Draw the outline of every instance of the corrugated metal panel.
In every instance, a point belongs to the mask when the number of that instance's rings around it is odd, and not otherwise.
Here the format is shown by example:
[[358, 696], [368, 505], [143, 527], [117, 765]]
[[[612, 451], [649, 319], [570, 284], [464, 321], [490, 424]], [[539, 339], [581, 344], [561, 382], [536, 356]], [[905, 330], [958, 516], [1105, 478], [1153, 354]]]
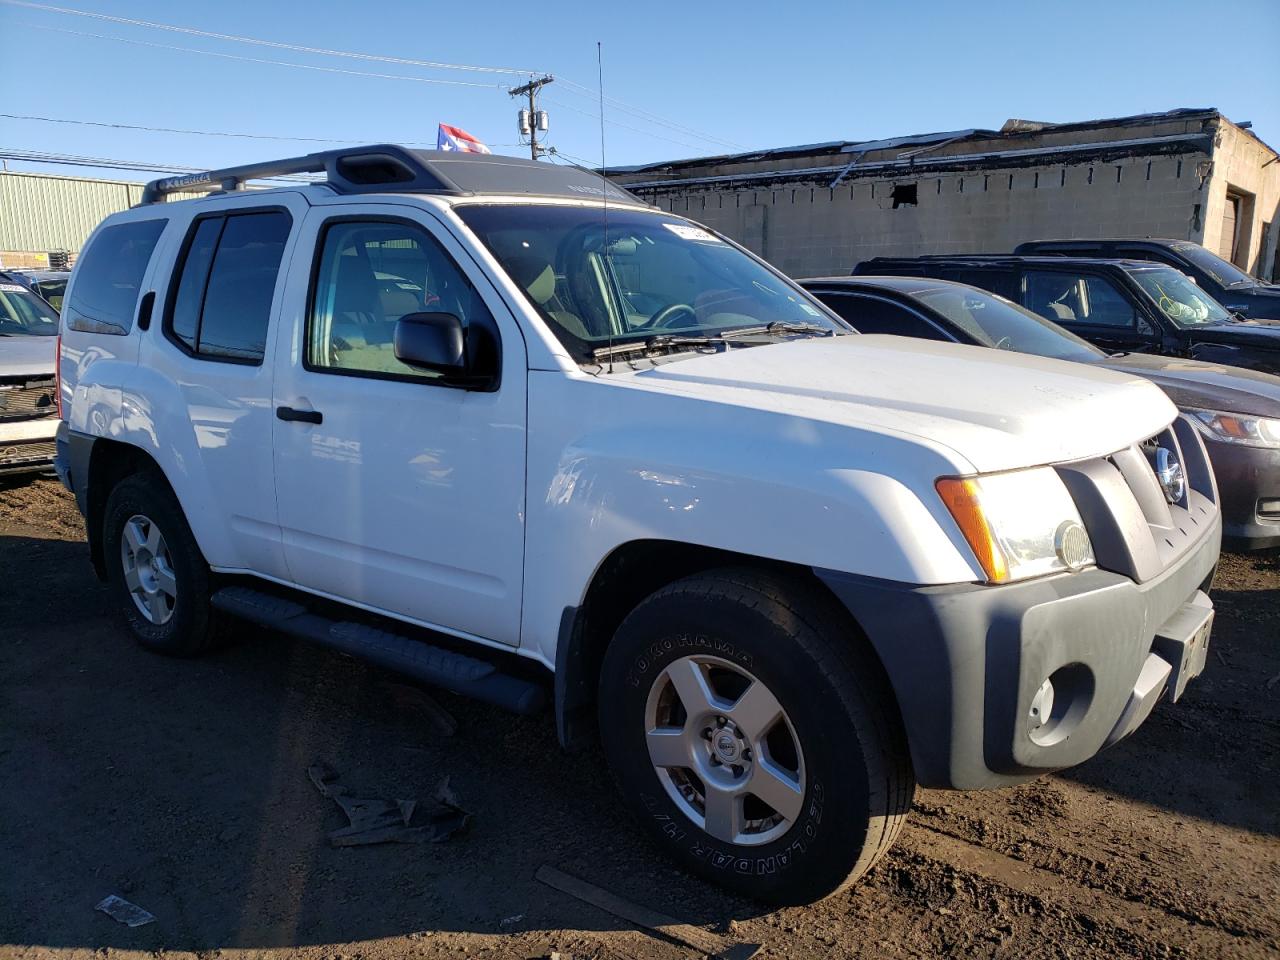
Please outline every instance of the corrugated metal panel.
[[130, 191], [134, 185], [122, 182], [56, 177], [6, 172], [0, 172], [0, 248], [11, 250], [79, 250], [92, 230], [108, 215], [127, 208], [136, 201], [141, 191]]
[[[8, 172], [0, 172], [0, 250], [27, 251], [80, 250], [91, 232], [107, 216], [140, 203], [144, 183], [88, 179]], [[174, 199], [201, 196], [197, 193], [174, 195]]]

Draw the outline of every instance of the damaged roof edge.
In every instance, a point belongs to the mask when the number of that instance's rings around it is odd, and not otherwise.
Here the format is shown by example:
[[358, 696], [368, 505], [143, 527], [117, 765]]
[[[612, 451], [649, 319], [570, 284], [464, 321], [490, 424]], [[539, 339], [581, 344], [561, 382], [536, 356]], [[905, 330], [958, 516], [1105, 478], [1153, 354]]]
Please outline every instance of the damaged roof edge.
[[1223, 116], [1215, 107], [1201, 108], [1176, 108], [1171, 110], [1123, 117], [1059, 123], [1036, 123], [1037, 129], [1033, 131], [1025, 128], [1007, 131], [978, 128], [925, 133], [865, 141], [833, 141], [674, 160], [668, 160], [628, 166], [609, 166], [605, 170], [606, 175], [627, 175], [674, 168], [749, 162], [792, 156], [863, 153], [903, 146], [922, 146], [963, 139], [996, 139], [1009, 138], [1033, 132], [1068, 132], [1097, 128], [1131, 126], [1168, 120], [1201, 118], [1210, 119]]
[[985, 152], [946, 156], [931, 156], [922, 161], [915, 157], [862, 163], [855, 161], [845, 166], [831, 165], [807, 168], [661, 180], [627, 182], [628, 190], [653, 190], [687, 186], [805, 179], [809, 180], [831, 178], [830, 187], [849, 176], [859, 176], [869, 172], [902, 171], [915, 175], [998, 162], [1005, 167], [1043, 165], [1061, 158], [1080, 163], [1081, 158], [1104, 160], [1140, 155], [1210, 152], [1213, 136], [1207, 132], [1125, 140]]

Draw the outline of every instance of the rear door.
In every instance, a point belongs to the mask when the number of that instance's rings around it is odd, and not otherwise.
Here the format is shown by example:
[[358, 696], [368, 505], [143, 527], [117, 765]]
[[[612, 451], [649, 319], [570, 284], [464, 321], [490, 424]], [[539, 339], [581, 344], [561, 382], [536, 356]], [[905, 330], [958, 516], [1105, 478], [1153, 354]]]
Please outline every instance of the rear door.
[[[276, 419], [275, 485], [291, 581], [308, 590], [462, 636], [517, 645], [523, 568], [527, 363], [521, 333], [493, 286], [435, 216], [414, 205], [337, 203], [314, 208], [305, 225], [287, 297], [291, 325], [280, 330], [274, 407]], [[488, 324], [500, 340], [501, 378], [493, 392], [477, 392], [443, 384], [437, 376], [401, 364], [393, 351], [396, 321], [418, 312], [451, 312], [467, 325]]]
[[278, 194], [252, 206], [241, 196], [202, 200], [173, 258], [159, 275], [151, 328], [140, 339], [139, 365], [154, 388], [126, 400], [123, 420], [167, 444], [162, 459], [212, 566], [282, 578], [286, 575], [272, 482], [272, 438], [273, 329], [295, 236], [308, 204], [298, 194]]
[[1073, 268], [1058, 269], [1028, 268], [1023, 273], [1021, 304], [1030, 310], [1104, 349], [1113, 352], [1158, 352], [1160, 341], [1158, 333], [1144, 316], [1125, 290], [1104, 274]]

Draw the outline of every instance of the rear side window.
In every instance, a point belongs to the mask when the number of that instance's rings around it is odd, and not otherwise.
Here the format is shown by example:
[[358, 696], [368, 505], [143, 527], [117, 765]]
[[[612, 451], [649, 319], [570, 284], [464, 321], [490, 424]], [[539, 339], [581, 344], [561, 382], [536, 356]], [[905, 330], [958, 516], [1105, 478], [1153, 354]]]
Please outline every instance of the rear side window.
[[938, 328], [907, 307], [881, 299], [857, 295], [820, 293], [818, 297], [863, 334], [890, 334], [924, 339], [941, 340], [946, 339]]
[[271, 307], [282, 256], [292, 225], [291, 216], [282, 210], [242, 212], [199, 219], [190, 233], [182, 256], [166, 322], [166, 333], [187, 352], [198, 357], [229, 362], [260, 364], [264, 355]]
[[131, 329], [142, 282], [153, 251], [168, 220], [158, 219], [117, 224], [102, 229], [81, 256], [71, 299], [65, 311], [67, 329], [111, 335], [126, 335]]

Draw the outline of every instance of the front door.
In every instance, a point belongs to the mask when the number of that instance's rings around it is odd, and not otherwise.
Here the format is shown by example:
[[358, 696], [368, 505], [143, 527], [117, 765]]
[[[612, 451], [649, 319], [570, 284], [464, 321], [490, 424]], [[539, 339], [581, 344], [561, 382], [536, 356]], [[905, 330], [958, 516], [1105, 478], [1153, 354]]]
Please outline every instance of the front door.
[[1160, 339], [1157, 332], [1126, 293], [1105, 275], [1072, 269], [1027, 269], [1024, 275], [1022, 288], [1023, 306], [1103, 349], [1114, 352], [1160, 352]]
[[[292, 581], [305, 589], [464, 636], [517, 645], [522, 581], [527, 367], [521, 335], [495, 291], [464, 250], [427, 212], [412, 206], [360, 204], [316, 207], [304, 227], [295, 261], [311, 256], [310, 270], [295, 262], [288, 299], [293, 329], [282, 324], [276, 387], [276, 487], [286, 559]], [[392, 346], [398, 318], [420, 312], [453, 312], [467, 325], [489, 324], [501, 343], [501, 381], [491, 393], [443, 385], [436, 375], [400, 363]]]

